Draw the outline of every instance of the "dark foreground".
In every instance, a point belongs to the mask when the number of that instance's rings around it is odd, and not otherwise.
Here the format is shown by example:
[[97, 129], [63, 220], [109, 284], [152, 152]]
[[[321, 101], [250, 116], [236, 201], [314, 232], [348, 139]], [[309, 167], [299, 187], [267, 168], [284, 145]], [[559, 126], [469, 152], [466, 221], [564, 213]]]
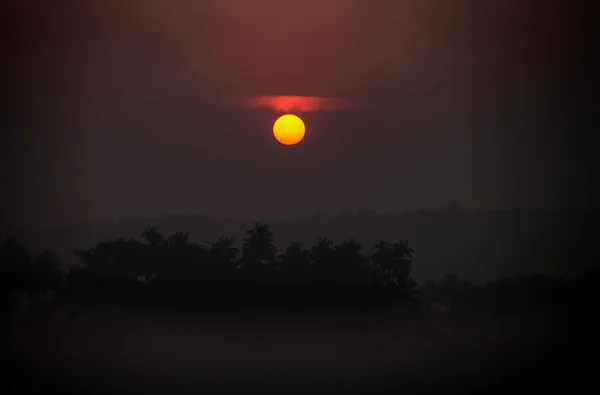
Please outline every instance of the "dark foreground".
[[334, 312], [275, 314], [256, 311], [198, 316], [144, 312], [96, 310], [71, 318], [59, 319], [44, 325], [21, 324], [3, 339], [3, 345], [9, 352], [3, 353], [2, 380], [9, 393], [88, 393], [107, 394], [130, 393], [231, 393], [276, 394], [363, 393], [451, 393], [456, 392], [519, 393], [555, 390], [581, 391], [594, 381], [593, 370], [597, 360], [591, 317], [572, 310], [557, 311], [425, 317], [407, 319], [386, 311], [369, 315]]

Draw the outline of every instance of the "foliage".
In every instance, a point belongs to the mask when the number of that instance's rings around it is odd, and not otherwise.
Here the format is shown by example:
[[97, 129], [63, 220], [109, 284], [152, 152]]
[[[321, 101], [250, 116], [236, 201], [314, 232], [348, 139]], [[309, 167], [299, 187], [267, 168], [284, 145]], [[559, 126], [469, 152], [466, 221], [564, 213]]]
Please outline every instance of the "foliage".
[[296, 241], [291, 241], [283, 253], [277, 254], [273, 234], [267, 224], [255, 223], [238, 249], [233, 239], [224, 236], [203, 245], [191, 241], [189, 233], [177, 232], [165, 236], [155, 227], [149, 227], [141, 233], [141, 240], [129, 239], [102, 240], [92, 247], [73, 251], [83, 266], [71, 268], [66, 277], [61, 269], [60, 261], [54, 253], [46, 251], [32, 258], [26, 249], [13, 239], [7, 239], [0, 248], [0, 276], [5, 299], [10, 295], [29, 295], [31, 300], [53, 300], [53, 295], [75, 303], [109, 302], [174, 303], [178, 306], [188, 302], [195, 306], [227, 304], [237, 306], [247, 303], [260, 303], [266, 305], [278, 303], [286, 309], [298, 304], [327, 305], [331, 303], [355, 305], [363, 303], [412, 303], [419, 299], [425, 307], [437, 306], [435, 311], [465, 311], [487, 307], [510, 309], [544, 305], [551, 306], [561, 302], [591, 299], [598, 289], [598, 272], [590, 269], [585, 278], [571, 281], [548, 275], [499, 279], [484, 285], [476, 285], [449, 272], [437, 282], [429, 281], [419, 288], [411, 277], [414, 251], [406, 241], [381, 241], [366, 252], [362, 245], [353, 238], [336, 243], [325, 237], [319, 237], [313, 246], [307, 247]]
[[248, 300], [263, 295], [265, 301], [293, 299], [326, 303], [325, 299], [334, 296], [339, 299], [352, 299], [364, 292], [388, 292], [392, 287], [400, 294], [410, 294], [414, 287], [410, 279], [412, 267], [412, 251], [406, 242], [382, 243], [375, 249], [376, 253], [370, 256], [363, 253], [363, 247], [354, 239], [344, 240], [336, 244], [326, 238], [318, 238], [315, 245], [308, 249], [300, 242], [291, 242], [284, 252], [278, 255], [272, 232], [267, 224], [255, 223], [242, 241], [241, 250], [236, 249], [234, 239], [223, 237], [204, 246], [190, 241], [188, 233], [177, 232], [165, 237], [154, 227], [147, 228], [141, 235], [143, 241], [119, 239], [102, 241], [93, 248], [75, 251], [84, 265], [84, 271], [71, 273], [68, 283], [85, 282], [86, 286], [69, 285], [70, 291], [86, 289], [88, 293], [96, 288], [98, 293], [109, 293], [113, 296], [124, 289], [144, 288], [146, 293], [160, 293], [162, 298], [182, 297], [199, 301], [211, 298], [214, 303], [228, 299], [235, 301], [239, 299]]

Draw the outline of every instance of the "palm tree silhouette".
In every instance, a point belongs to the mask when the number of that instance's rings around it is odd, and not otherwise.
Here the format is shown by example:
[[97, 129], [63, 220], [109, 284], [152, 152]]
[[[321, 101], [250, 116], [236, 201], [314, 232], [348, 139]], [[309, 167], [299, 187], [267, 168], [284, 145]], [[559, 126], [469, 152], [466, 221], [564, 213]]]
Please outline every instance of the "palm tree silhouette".
[[311, 248], [309, 256], [309, 268], [308, 272], [312, 279], [319, 282], [322, 281], [326, 281], [333, 276], [332, 271], [330, 267], [334, 256], [333, 242], [326, 237], [317, 237], [317, 243]]
[[234, 247], [234, 239], [227, 237], [220, 237], [215, 242], [209, 243], [207, 254], [206, 264], [210, 269], [210, 275], [215, 279], [224, 280], [220, 282], [231, 282], [232, 278], [236, 273], [236, 260], [238, 249]]
[[[190, 241], [188, 232], [175, 232], [166, 237], [159, 233], [157, 227], [148, 227], [140, 234], [145, 243], [131, 239], [103, 240], [91, 248], [73, 251], [84, 263], [85, 270], [69, 275], [69, 289], [81, 289], [86, 282], [92, 285], [99, 284], [98, 292], [113, 293], [112, 289], [123, 289], [134, 292], [142, 287], [150, 292], [165, 298], [173, 296], [178, 300], [189, 301], [206, 300], [207, 291], [217, 298], [219, 294], [227, 299], [234, 293], [246, 287], [258, 296], [267, 296], [259, 303], [271, 303], [273, 299], [284, 300], [286, 294], [297, 300], [314, 301], [320, 304], [325, 298], [333, 303], [351, 304], [375, 301], [373, 291], [390, 289], [395, 292], [384, 294], [395, 295], [400, 290], [403, 295], [410, 294], [414, 289], [414, 283], [410, 278], [413, 251], [405, 241], [392, 243], [382, 242], [374, 246], [370, 257], [363, 256], [363, 247], [354, 239], [348, 239], [336, 244], [325, 237], [319, 238], [312, 248], [306, 249], [301, 242], [291, 241], [284, 254], [278, 257], [272, 232], [267, 224], [255, 223], [247, 232], [241, 247], [241, 259], [237, 259], [238, 250], [232, 238], [222, 237], [205, 246]], [[46, 255], [45, 261], [51, 261], [50, 256]]]
[[246, 232], [247, 236], [243, 241], [242, 248], [242, 257], [240, 261], [241, 267], [247, 272], [263, 273], [267, 270], [274, 269], [275, 260], [277, 251], [273, 239], [273, 234], [268, 225], [256, 222], [253, 227]]
[[388, 296], [392, 298], [387, 300], [392, 301], [416, 302], [415, 296], [418, 291], [417, 283], [410, 277], [412, 270], [412, 255], [414, 250], [408, 246], [408, 241], [400, 241], [389, 244], [387, 241], [381, 241], [373, 246], [369, 258], [370, 263], [368, 272], [365, 276], [369, 279], [369, 283], [374, 285], [383, 289]]
[[310, 260], [310, 252], [306, 249], [304, 247], [302, 243], [297, 241], [292, 241], [288, 246], [285, 253], [280, 257], [281, 267], [285, 275], [290, 279], [303, 280], [308, 273]]
[[335, 277], [344, 282], [353, 284], [357, 284], [361, 281], [363, 272], [365, 268], [366, 261], [361, 252], [363, 247], [354, 239], [348, 239], [336, 244], [334, 248], [334, 257], [333, 261]]

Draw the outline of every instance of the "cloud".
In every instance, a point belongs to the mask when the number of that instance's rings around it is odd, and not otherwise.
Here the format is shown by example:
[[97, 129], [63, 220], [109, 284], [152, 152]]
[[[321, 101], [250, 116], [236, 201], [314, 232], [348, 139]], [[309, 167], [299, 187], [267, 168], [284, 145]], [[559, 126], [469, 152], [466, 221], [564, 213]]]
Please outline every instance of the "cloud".
[[234, 105], [252, 109], [268, 109], [281, 112], [295, 111], [304, 112], [332, 111], [347, 110], [352, 110], [369, 109], [374, 104], [361, 100], [337, 97], [297, 96], [253, 96], [233, 100]]

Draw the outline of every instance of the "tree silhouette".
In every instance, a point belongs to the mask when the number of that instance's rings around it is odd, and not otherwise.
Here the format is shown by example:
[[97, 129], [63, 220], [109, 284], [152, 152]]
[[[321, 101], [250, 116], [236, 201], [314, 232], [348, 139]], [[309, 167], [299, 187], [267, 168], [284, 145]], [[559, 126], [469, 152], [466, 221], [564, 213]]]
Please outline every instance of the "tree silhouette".
[[137, 279], [138, 275], [143, 275], [143, 268], [140, 264], [139, 254], [140, 250], [140, 242], [133, 239], [128, 239], [121, 238], [114, 240], [105, 240], [99, 243], [93, 248], [73, 251], [79, 257], [90, 271], [101, 276], [124, 279]]
[[310, 256], [310, 252], [306, 249], [304, 247], [302, 243], [297, 241], [291, 241], [284, 254], [280, 258], [282, 270], [287, 279], [295, 279], [299, 281], [303, 281], [307, 275], [309, 270]]
[[358, 284], [364, 279], [363, 274], [365, 273], [367, 260], [363, 256], [361, 252], [363, 248], [355, 239], [348, 239], [336, 244], [334, 248], [333, 261], [333, 272], [336, 280], [348, 284]]
[[34, 268], [36, 276], [36, 287], [39, 291], [46, 292], [50, 291], [53, 292], [58, 292], [64, 281], [64, 275], [58, 258], [52, 251], [44, 251], [35, 258], [34, 263]]
[[175, 232], [168, 236], [167, 241], [167, 246], [172, 249], [183, 249], [187, 247], [189, 243], [189, 233], [187, 232]]
[[229, 268], [235, 266], [238, 249], [234, 247], [234, 239], [227, 237], [219, 237], [215, 242], [211, 243], [208, 251], [210, 259], [214, 264]]
[[194, 283], [207, 282], [206, 275], [208, 271], [204, 264], [207, 262], [207, 252], [206, 248], [197, 243], [189, 241], [189, 233], [183, 232], [175, 232], [170, 235], [167, 238], [164, 256], [161, 262], [157, 280], [163, 284], [173, 288], [181, 287], [184, 288], [192, 288]]
[[436, 290], [438, 299], [442, 300], [444, 304], [454, 311], [459, 311], [465, 309], [463, 308], [471, 307], [469, 302], [475, 300], [474, 298], [476, 289], [474, 284], [472, 282], [460, 279], [455, 273], [446, 273], [440, 280]]
[[378, 281], [385, 287], [398, 289], [411, 294], [415, 288], [415, 283], [411, 280], [410, 276], [412, 269], [412, 255], [414, 250], [408, 246], [408, 241], [395, 242], [391, 244], [385, 241], [381, 241], [373, 247], [373, 252], [371, 255], [371, 261], [374, 271], [374, 275], [378, 277]]
[[73, 251], [83, 261], [84, 269], [79, 275], [71, 276], [67, 279], [76, 279], [87, 287], [86, 296], [95, 300], [101, 299], [130, 301], [132, 297], [137, 296], [139, 288], [144, 284], [139, 280], [145, 276], [145, 268], [142, 254], [144, 250], [141, 242], [133, 239], [120, 238], [115, 240], [105, 240], [99, 243], [94, 248]]
[[261, 223], [255, 223], [253, 227], [246, 232], [247, 236], [243, 241], [242, 248], [242, 256], [239, 262], [241, 267], [245, 272], [259, 275], [275, 269], [276, 248], [273, 239], [273, 234], [268, 225]]
[[1, 286], [3, 291], [8, 294], [15, 293], [29, 292], [33, 288], [34, 273], [30, 255], [26, 249], [13, 238], [7, 238], [0, 249], [0, 266]]
[[141, 237], [150, 245], [155, 247], [167, 245], [166, 244], [165, 236], [158, 232], [157, 227], [149, 227], [141, 233]]
[[[143, 241], [122, 238], [101, 241], [91, 248], [73, 251], [83, 262], [82, 268], [71, 268], [64, 282], [58, 259], [52, 252], [44, 251], [32, 261], [28, 251], [13, 239], [6, 240], [0, 248], [2, 290], [7, 294], [23, 294], [36, 297], [48, 291], [57, 291], [69, 301], [111, 301], [146, 300], [163, 301], [180, 305], [185, 302], [195, 306], [225, 302], [239, 305], [240, 301], [268, 305], [277, 302], [286, 309], [293, 303], [309, 303], [313, 306], [341, 306], [372, 306], [383, 301], [416, 304], [416, 283], [411, 279], [413, 250], [406, 241], [388, 242], [382, 241], [374, 245], [368, 254], [364, 254], [362, 245], [352, 238], [335, 244], [327, 238], [318, 238], [309, 250], [299, 241], [290, 242], [285, 251], [277, 257], [273, 234], [267, 224], [255, 223], [243, 241], [241, 258], [237, 260], [238, 251], [232, 238], [222, 237], [204, 246], [190, 240], [188, 232], [177, 232], [165, 237], [153, 226], [140, 233]], [[584, 279], [569, 281], [550, 275], [534, 275], [526, 277], [502, 278], [482, 286], [460, 279], [454, 274], [446, 274], [438, 283], [428, 282], [420, 291], [420, 301], [431, 304], [440, 303], [455, 312], [486, 306], [496, 309], [524, 309], [580, 300], [591, 300], [597, 292], [598, 271], [591, 271]]]
[[[206, 246], [190, 241], [188, 232], [176, 232], [164, 237], [156, 227], [149, 227], [140, 234], [145, 243], [132, 239], [103, 240], [91, 248], [73, 251], [84, 263], [84, 270], [73, 270], [68, 276], [66, 289], [72, 294], [86, 288], [89, 295], [111, 295], [116, 298], [134, 295], [152, 294], [159, 298], [204, 303], [212, 298], [230, 298], [231, 294], [246, 289], [253, 295], [267, 296], [259, 303], [270, 303], [275, 300], [284, 301], [287, 294], [297, 301], [325, 302], [329, 298], [336, 303], [355, 303], [365, 296], [360, 289], [371, 295], [374, 290], [394, 289], [404, 295], [409, 294], [414, 283], [410, 279], [413, 251], [406, 242], [387, 243], [383, 242], [375, 246], [371, 257], [363, 255], [363, 247], [354, 239], [348, 239], [336, 244], [326, 238], [318, 238], [313, 248], [307, 249], [299, 242], [290, 242], [284, 253], [277, 257], [272, 233], [267, 224], [255, 223], [243, 241], [241, 258], [236, 260], [238, 251], [234, 246], [234, 239], [222, 237]], [[259, 301], [246, 292], [245, 300]]]
[[311, 248], [309, 256], [309, 274], [314, 280], [319, 282], [331, 280], [335, 275], [333, 264], [334, 255], [333, 242], [326, 237], [319, 237], [316, 244]]
[[149, 227], [142, 232], [141, 236], [147, 243], [139, 246], [139, 252], [138, 257], [140, 261], [141, 273], [138, 274], [141, 281], [147, 284], [152, 283], [163, 269], [164, 263], [166, 260], [166, 253], [167, 241], [163, 234], [158, 231], [157, 227]]

